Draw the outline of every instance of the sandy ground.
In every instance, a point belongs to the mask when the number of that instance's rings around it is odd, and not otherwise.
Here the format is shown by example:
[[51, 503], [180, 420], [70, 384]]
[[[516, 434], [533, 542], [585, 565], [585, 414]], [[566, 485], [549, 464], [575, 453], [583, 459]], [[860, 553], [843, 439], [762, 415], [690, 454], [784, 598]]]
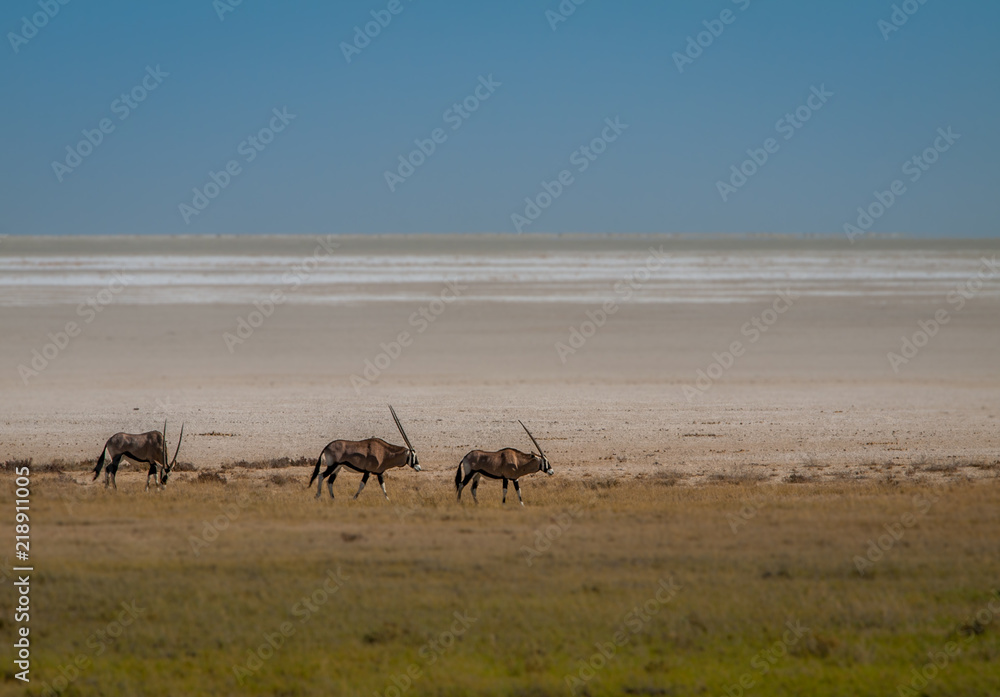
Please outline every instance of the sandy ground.
[[[733, 303], [625, 303], [563, 363], [558, 348], [599, 304], [457, 300], [419, 333], [409, 317], [426, 303], [409, 300], [318, 305], [283, 304], [242, 343], [228, 350], [224, 337], [253, 307], [234, 304], [110, 304], [41, 371], [25, 380], [18, 370], [68, 321], [77, 319], [74, 305], [0, 306], [0, 461], [28, 457], [39, 463], [95, 459], [110, 434], [158, 429], [168, 417], [172, 444], [182, 421], [187, 429], [180, 459], [201, 468], [288, 456], [314, 458], [330, 439], [375, 436], [400, 441], [385, 405], [394, 404], [419, 454], [425, 473], [399, 472], [395, 476], [451, 477], [458, 460], [469, 448], [530, 447], [515, 419], [530, 425], [559, 475], [647, 477], [669, 472], [692, 484], [719, 476], [758, 477], [780, 482], [795, 474], [807, 478], [996, 476], [1000, 452], [1000, 300], [993, 291], [975, 295], [897, 374], [886, 357], [947, 303], [943, 294], [918, 292], [875, 297], [828, 294], [801, 297], [753, 342], [740, 329], [773, 306], [771, 298]], [[351, 384], [391, 341], [407, 330], [413, 339], [369, 385]], [[746, 350], [703, 392], [695, 382], [735, 340]], [[422, 290], [439, 293], [440, 282]]]

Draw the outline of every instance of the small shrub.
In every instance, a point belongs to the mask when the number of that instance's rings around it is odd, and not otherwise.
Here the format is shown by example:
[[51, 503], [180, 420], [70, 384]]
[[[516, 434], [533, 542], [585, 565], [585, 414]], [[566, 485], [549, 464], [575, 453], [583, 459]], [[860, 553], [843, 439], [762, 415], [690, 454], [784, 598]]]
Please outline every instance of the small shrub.
[[227, 483], [227, 479], [225, 475], [217, 472], [202, 471], [194, 480], [195, 482], [201, 484], [215, 484], [224, 485]]
[[277, 486], [283, 486], [295, 482], [296, 478], [290, 475], [279, 473], [273, 473], [268, 479], [269, 482]]

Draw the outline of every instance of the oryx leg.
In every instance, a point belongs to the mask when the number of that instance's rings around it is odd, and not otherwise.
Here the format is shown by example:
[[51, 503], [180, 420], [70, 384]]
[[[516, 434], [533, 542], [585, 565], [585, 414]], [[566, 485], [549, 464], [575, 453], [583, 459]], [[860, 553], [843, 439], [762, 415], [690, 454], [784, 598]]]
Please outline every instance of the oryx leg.
[[503, 488], [503, 496], [502, 503], [505, 504], [508, 487], [508, 479], [504, 476], [502, 480]]
[[108, 488], [109, 480], [114, 489], [117, 490], [116, 479], [117, 469], [122, 458], [121, 454], [112, 459], [112, 461], [106, 470], [106, 476], [105, 487]]
[[519, 499], [520, 505], [524, 506], [523, 500], [521, 496], [521, 492], [518, 481], [517, 479], [513, 479], [513, 483], [514, 487]]
[[154, 483], [158, 489], [160, 485], [160, 475], [158, 467], [155, 462], [153, 463], [149, 463], [149, 469], [147, 475], [147, 479], [145, 489], [148, 492], [149, 489], [150, 477], [154, 477]]
[[353, 498], [356, 500], [364, 488], [370, 476], [370, 472], [365, 472], [362, 478], [359, 488], [357, 492]]
[[471, 492], [474, 500], [476, 504], [478, 504], [477, 491], [481, 475], [480, 473], [476, 473], [472, 481], [472, 485]]
[[[333, 474], [337, 469], [336, 465], [329, 465], [325, 471], [319, 473], [318, 477], [317, 490], [315, 498], [319, 499], [322, 494], [322, 488], [324, 479]], [[332, 495], [332, 488], [331, 490], [331, 497]]]
[[330, 468], [332, 472], [328, 470], [329, 474], [327, 481], [328, 490], [330, 495], [331, 499], [334, 499], [333, 486], [337, 476], [342, 466], [336, 465]]
[[465, 487], [473, 478], [477, 473], [470, 471], [462, 481], [457, 495], [458, 500], [462, 499], [461, 498], [461, 494]]
[[386, 500], [389, 500], [384, 481], [384, 478], [382, 474], [378, 474], [377, 477], [378, 482], [380, 485]]

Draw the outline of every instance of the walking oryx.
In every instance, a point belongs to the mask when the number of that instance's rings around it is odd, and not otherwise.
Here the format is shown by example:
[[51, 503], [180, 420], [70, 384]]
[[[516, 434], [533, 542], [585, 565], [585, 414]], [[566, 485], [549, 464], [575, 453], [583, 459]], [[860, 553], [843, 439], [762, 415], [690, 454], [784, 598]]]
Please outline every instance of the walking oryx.
[[485, 476], [492, 479], [502, 479], [503, 487], [503, 503], [505, 504], [509, 479], [513, 481], [520, 503], [524, 505], [518, 481], [519, 477], [542, 471], [549, 475], [553, 475], [553, 470], [538, 443], [522, 422], [518, 421], [538, 450], [538, 454], [529, 454], [510, 448], [494, 452], [475, 450], [468, 453], [460, 462], [455, 478], [457, 497], [460, 501], [463, 489], [471, 479], [473, 500], [478, 503], [476, 494], [480, 477]]
[[[359, 488], [354, 497], [355, 500], [364, 488], [371, 474], [375, 474], [385, 496], [388, 499], [383, 476], [386, 470], [397, 467], [410, 466], [415, 471], [421, 471], [416, 454], [394, 410], [390, 405], [391, 414], [406, 445], [405, 447], [390, 444], [380, 438], [371, 438], [359, 441], [335, 440], [328, 444], [320, 454], [308, 486], [319, 476], [316, 498], [321, 498], [323, 479], [328, 477], [328, 487], [331, 498], [334, 498], [333, 484], [342, 466], [363, 474]], [[320, 473], [325, 465], [327, 470]]]
[[145, 490], [148, 492], [150, 477], [155, 477], [154, 482], [158, 488], [165, 487], [170, 472], [175, 465], [183, 437], [184, 429], [183, 423], [173, 459], [168, 465], [166, 441], [166, 422], [165, 420], [163, 432], [155, 431], [138, 434], [117, 433], [107, 441], [96, 465], [93, 480], [97, 479], [107, 458], [111, 458], [105, 471], [105, 489], [111, 484], [117, 489], [115, 478], [121, 458], [126, 457], [136, 462], [149, 464]]

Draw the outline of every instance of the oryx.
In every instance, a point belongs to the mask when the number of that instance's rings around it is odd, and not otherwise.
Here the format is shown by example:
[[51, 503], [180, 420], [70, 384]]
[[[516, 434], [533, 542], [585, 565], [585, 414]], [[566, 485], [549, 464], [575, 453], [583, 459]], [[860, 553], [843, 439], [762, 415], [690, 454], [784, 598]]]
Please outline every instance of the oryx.
[[[320, 454], [308, 486], [319, 476], [316, 498], [321, 498], [323, 479], [328, 477], [328, 487], [331, 498], [334, 498], [333, 484], [342, 466], [363, 474], [359, 489], [354, 496], [356, 500], [365, 486], [371, 474], [375, 474], [385, 496], [388, 499], [383, 476], [386, 470], [397, 467], [410, 466], [415, 471], [421, 471], [416, 454], [394, 410], [390, 404], [389, 409], [406, 446], [393, 445], [379, 438], [370, 438], [359, 441], [335, 440], [328, 444]], [[327, 470], [320, 473], [325, 465]]]
[[553, 470], [538, 443], [524, 424], [518, 421], [538, 450], [538, 454], [532, 453], [528, 454], [511, 448], [493, 452], [474, 450], [468, 453], [460, 462], [455, 477], [455, 484], [458, 501], [465, 486], [472, 480], [472, 493], [474, 500], [478, 503], [476, 495], [480, 477], [485, 476], [492, 479], [502, 479], [503, 487], [503, 503], [505, 504], [509, 479], [513, 481], [520, 503], [524, 505], [518, 481], [519, 477], [540, 471], [552, 476]]
[[170, 472], [176, 464], [177, 456], [183, 439], [184, 429], [183, 423], [173, 459], [169, 462], [167, 458], [166, 433], [167, 424], [165, 420], [163, 432], [155, 431], [138, 434], [117, 433], [107, 441], [95, 467], [93, 480], [97, 479], [107, 458], [110, 458], [105, 473], [105, 489], [111, 484], [117, 489], [115, 478], [121, 458], [126, 457], [136, 462], [149, 464], [145, 490], [148, 491], [150, 478], [155, 476], [154, 482], [158, 488], [165, 487]]

